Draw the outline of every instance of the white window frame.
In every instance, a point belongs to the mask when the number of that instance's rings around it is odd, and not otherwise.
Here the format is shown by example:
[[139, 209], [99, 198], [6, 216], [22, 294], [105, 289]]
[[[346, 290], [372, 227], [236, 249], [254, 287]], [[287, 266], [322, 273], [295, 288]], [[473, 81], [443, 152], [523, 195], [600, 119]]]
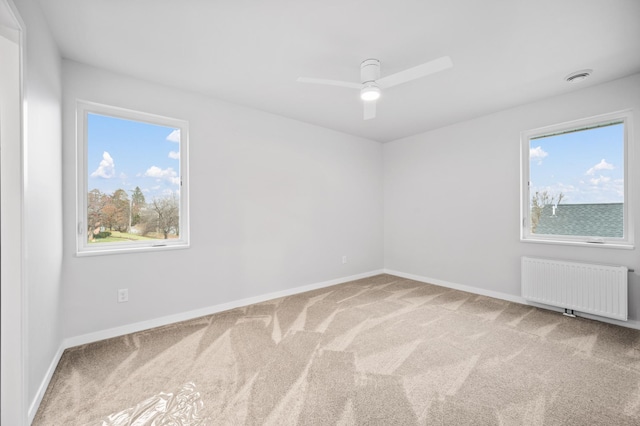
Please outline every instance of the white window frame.
[[[77, 243], [76, 256], [85, 256], [124, 253], [148, 251], [161, 251], [171, 249], [189, 248], [189, 227], [188, 130], [188, 121], [177, 119], [87, 101], [76, 100], [76, 179], [77, 185], [76, 202], [77, 208], [76, 225]], [[87, 226], [88, 162], [87, 153], [88, 135], [87, 120], [90, 113], [123, 119], [176, 128], [180, 129], [180, 177], [181, 181], [180, 192], [180, 203], [179, 238], [164, 240], [147, 240], [128, 243], [109, 243], [89, 244]]]
[[[633, 157], [632, 121], [632, 110], [625, 110], [543, 127], [521, 132], [521, 204], [520, 215], [521, 235], [520, 240], [524, 242], [571, 245], [595, 247], [634, 249], [634, 218], [632, 213], [633, 209], [633, 176], [631, 161]], [[530, 186], [530, 143], [532, 139], [600, 125], [612, 124], [618, 122], [624, 122], [624, 175], [623, 238], [607, 238], [583, 236], [557, 235], [547, 235], [535, 234], [531, 232], [530, 208], [531, 197]]]

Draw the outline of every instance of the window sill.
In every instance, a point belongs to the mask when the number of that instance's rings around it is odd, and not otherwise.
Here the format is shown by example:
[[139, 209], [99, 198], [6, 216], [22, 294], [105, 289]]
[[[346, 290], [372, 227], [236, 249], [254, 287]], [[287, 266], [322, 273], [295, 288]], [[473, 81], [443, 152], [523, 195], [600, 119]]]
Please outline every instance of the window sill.
[[125, 254], [140, 252], [154, 252], [189, 248], [189, 243], [182, 243], [180, 244], [171, 244], [151, 246], [125, 247], [120, 248], [112, 247], [96, 250], [80, 250], [76, 252], [76, 257], [100, 256], [104, 255]]
[[526, 243], [542, 244], [561, 245], [581, 247], [614, 249], [633, 250], [636, 248], [633, 244], [624, 242], [616, 243], [607, 242], [603, 243], [593, 243], [584, 241], [550, 240], [545, 239], [525, 238], [520, 237], [520, 241]]

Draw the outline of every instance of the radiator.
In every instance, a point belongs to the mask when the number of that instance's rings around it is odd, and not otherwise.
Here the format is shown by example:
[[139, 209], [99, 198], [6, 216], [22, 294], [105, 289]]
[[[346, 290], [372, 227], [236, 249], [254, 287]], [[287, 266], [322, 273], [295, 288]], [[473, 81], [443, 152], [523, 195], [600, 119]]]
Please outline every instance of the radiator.
[[523, 298], [530, 301], [610, 318], [626, 321], [628, 308], [627, 275], [628, 269], [623, 266], [609, 266], [526, 257], [522, 257], [521, 281]]

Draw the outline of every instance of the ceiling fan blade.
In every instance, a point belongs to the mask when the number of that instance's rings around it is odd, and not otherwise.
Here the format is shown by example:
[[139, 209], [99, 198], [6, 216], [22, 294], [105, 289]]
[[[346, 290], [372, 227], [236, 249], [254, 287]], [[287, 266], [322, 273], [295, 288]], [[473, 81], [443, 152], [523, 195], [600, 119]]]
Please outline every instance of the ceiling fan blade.
[[381, 89], [392, 87], [432, 74], [439, 72], [452, 67], [453, 65], [451, 58], [447, 56], [445, 56], [431, 61], [399, 72], [379, 79], [376, 82]]
[[304, 83], [319, 84], [326, 85], [330, 85], [342, 87], [351, 88], [360, 90], [362, 88], [362, 84], [358, 83], [347, 82], [334, 80], [313, 78], [299, 77], [296, 82]]
[[373, 101], [364, 101], [364, 120], [367, 120], [372, 119], [376, 117], [376, 102], [375, 100]]

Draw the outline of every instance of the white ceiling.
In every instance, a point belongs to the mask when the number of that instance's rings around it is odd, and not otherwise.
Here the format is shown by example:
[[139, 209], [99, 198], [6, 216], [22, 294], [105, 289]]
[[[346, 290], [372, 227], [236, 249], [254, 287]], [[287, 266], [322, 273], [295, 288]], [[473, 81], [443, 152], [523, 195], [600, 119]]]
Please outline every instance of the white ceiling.
[[[492, 112], [640, 72], [640, 0], [628, 0], [261, 0], [39, 0], [63, 57], [113, 71], [207, 95], [355, 135], [386, 142]], [[342, 88], [297, 83], [295, 78], [302, 76], [359, 82], [359, 62], [370, 57], [380, 59], [382, 77], [445, 55], [452, 57], [454, 68], [386, 91], [378, 103], [377, 119], [364, 121], [358, 92]], [[563, 79], [568, 73], [586, 68], [595, 70], [591, 78], [581, 84], [568, 84]]]

